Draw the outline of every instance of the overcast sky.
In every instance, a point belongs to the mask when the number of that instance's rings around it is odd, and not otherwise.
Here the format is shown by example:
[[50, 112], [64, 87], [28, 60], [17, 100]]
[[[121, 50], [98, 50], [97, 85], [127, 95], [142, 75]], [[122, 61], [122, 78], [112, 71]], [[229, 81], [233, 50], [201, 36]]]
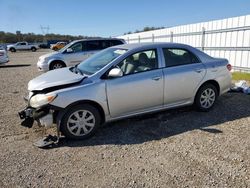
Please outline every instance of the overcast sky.
[[40, 26], [50, 26], [49, 32], [53, 33], [79, 35], [98, 36], [117, 36], [129, 31], [133, 31], [142, 29], [147, 26], [161, 27], [159, 26], [169, 27], [184, 24], [193, 23], [243, 15], [250, 14], [250, 0], [209, 0], [205, 1], [199, 0], [180, 0], [176, 1], [170, 0], [124, 0], [122, 1], [116, 0], [32, 0], [0, 0], [0, 31], [11, 32], [15, 32], [19, 30], [23, 33], [31, 32], [36, 33], [42, 33]]

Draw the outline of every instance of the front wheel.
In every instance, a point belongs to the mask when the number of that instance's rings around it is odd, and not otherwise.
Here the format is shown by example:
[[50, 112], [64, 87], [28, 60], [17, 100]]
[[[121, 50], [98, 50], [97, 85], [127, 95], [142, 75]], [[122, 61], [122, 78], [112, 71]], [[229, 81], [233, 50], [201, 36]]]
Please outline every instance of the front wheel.
[[65, 64], [59, 61], [55, 61], [53, 62], [52, 62], [50, 66], [50, 70], [58, 69], [61, 68], [65, 67]]
[[214, 85], [210, 84], [205, 84], [207, 85], [202, 86], [199, 90], [195, 98], [195, 105], [197, 109], [197, 110], [207, 112], [205, 111], [209, 111], [214, 105], [216, 101], [218, 96], [218, 92], [216, 87]]
[[98, 110], [94, 107], [90, 105], [86, 104], [81, 104], [83, 105], [77, 105], [70, 108], [65, 114], [62, 119], [60, 127], [61, 132], [68, 138], [71, 139], [79, 140], [88, 138], [94, 134], [97, 129], [100, 125], [101, 121], [101, 117]]

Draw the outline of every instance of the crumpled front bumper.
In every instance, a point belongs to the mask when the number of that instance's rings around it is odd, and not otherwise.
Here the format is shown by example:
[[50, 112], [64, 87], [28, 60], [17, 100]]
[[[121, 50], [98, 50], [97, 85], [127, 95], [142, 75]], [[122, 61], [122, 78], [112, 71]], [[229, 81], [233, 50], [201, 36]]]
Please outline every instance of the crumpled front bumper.
[[19, 112], [18, 112], [20, 119], [23, 120], [21, 123], [22, 126], [30, 128], [33, 126], [34, 120], [32, 116], [33, 112], [34, 111], [30, 108], [27, 108], [23, 110]]
[[20, 119], [23, 120], [21, 123], [22, 126], [30, 128], [33, 126], [34, 122], [35, 121], [36, 121], [42, 126], [44, 126], [49, 127], [53, 125], [53, 113], [48, 109], [50, 108], [36, 109], [30, 107], [26, 107], [26, 108], [18, 112]]

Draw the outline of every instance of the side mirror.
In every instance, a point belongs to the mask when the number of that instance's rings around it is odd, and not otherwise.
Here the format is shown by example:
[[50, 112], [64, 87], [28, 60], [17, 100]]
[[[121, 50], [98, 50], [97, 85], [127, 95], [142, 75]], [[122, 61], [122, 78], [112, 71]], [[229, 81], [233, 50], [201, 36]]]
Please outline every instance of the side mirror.
[[68, 53], [72, 53], [73, 52], [72, 48], [67, 48], [66, 52]]
[[110, 70], [108, 74], [109, 79], [110, 78], [114, 78], [121, 77], [123, 76], [123, 72], [122, 71], [120, 68], [114, 68]]

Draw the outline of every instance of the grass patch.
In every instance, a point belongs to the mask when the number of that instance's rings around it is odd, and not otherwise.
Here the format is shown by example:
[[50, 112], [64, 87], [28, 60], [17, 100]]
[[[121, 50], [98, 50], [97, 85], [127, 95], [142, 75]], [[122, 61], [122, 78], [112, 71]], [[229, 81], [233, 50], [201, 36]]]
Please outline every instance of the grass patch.
[[250, 81], [250, 73], [237, 72], [233, 72], [232, 75], [232, 79], [235, 80], [243, 80]]

